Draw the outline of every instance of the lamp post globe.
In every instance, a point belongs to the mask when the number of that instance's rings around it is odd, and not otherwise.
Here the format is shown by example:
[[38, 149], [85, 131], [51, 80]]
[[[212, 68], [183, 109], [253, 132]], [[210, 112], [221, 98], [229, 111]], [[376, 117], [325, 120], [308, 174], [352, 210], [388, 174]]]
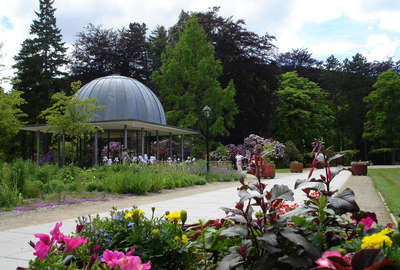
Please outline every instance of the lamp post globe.
[[206, 153], [206, 160], [207, 174], [209, 171], [209, 151], [208, 134], [209, 136], [208, 127], [208, 119], [210, 115], [211, 108], [207, 105], [203, 108], [203, 110], [206, 120]]

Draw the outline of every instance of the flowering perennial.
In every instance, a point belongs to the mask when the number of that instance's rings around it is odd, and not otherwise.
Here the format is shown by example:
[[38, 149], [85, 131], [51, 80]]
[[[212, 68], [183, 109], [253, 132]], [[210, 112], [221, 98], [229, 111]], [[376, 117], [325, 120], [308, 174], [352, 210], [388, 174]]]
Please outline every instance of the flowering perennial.
[[146, 270], [151, 269], [151, 263], [150, 261], [146, 262], [148, 263], [142, 264], [140, 257], [130, 255], [136, 250], [133, 248], [128, 252], [127, 251], [126, 256], [123, 252], [117, 251], [113, 251], [106, 249], [103, 254], [101, 261], [107, 263], [108, 267], [114, 268], [118, 266], [121, 270]]
[[60, 222], [55, 225], [54, 229], [50, 231], [51, 239], [49, 235], [45, 234], [38, 233], [33, 235], [40, 239], [34, 246], [35, 251], [33, 254], [38, 257], [39, 260], [44, 260], [47, 255], [55, 242], [60, 243], [65, 243], [65, 251], [67, 254], [79, 246], [87, 242], [87, 240], [82, 237], [78, 238], [70, 238], [63, 235], [58, 229], [62, 226], [62, 222]]
[[143, 211], [139, 209], [136, 208], [132, 210], [125, 214], [124, 218], [127, 219], [133, 217], [138, 217], [144, 215], [144, 211]]
[[361, 248], [381, 248], [384, 246], [391, 247], [392, 245], [392, 241], [388, 235], [389, 234], [393, 232], [393, 229], [392, 229], [388, 227], [381, 231], [381, 232], [366, 236], [362, 239], [362, 243]]
[[166, 216], [167, 219], [171, 222], [180, 222], [181, 220], [181, 216], [180, 212], [175, 211], [171, 213]]

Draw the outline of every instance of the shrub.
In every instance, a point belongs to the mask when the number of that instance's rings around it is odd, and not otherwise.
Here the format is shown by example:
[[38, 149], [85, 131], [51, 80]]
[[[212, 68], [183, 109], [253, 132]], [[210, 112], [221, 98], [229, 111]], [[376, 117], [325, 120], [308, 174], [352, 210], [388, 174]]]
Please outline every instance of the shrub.
[[25, 198], [36, 198], [40, 196], [41, 195], [42, 185], [43, 185], [41, 181], [37, 180], [33, 180], [35, 181], [29, 181], [25, 182], [24, 191], [23, 195], [24, 195]]
[[345, 150], [340, 152], [344, 154], [343, 159], [343, 165], [349, 166], [350, 164], [351, 166], [351, 162], [356, 160], [360, 151], [358, 150]]
[[287, 141], [285, 144], [285, 153], [283, 158], [279, 160], [278, 160], [277, 164], [276, 164], [278, 168], [287, 168], [290, 166], [290, 162], [292, 161], [296, 161], [303, 162], [303, 156], [296, 146], [292, 141]]
[[23, 193], [25, 178], [25, 162], [21, 159], [17, 159], [12, 165], [10, 169], [11, 169], [11, 177], [12, 177], [11, 181], [15, 183], [16, 183], [16, 187], [20, 193]]
[[23, 202], [23, 198], [21, 193], [18, 190], [15, 185], [11, 185], [6, 183], [1, 183], [0, 181], [0, 207], [5, 207], [6, 209], [10, 209], [10, 208], [19, 204]]
[[[51, 180], [48, 184], [47, 191], [48, 189], [48, 193], [52, 192], [55, 193], [59, 193], [65, 190], [65, 185], [63, 181], [55, 179], [56, 180]], [[46, 186], [45, 184], [44, 186]]]

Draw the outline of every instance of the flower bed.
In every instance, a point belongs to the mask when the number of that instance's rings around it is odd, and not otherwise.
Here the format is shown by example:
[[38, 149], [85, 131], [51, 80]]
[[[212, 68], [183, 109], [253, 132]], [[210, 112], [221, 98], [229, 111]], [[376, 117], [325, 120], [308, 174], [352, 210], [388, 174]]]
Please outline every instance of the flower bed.
[[[59, 168], [55, 165], [38, 166], [30, 161], [19, 160], [10, 164], [4, 163], [0, 164], [0, 208], [12, 209], [16, 206], [20, 206], [19, 210], [27, 210], [31, 208], [43, 207], [42, 204], [22, 207], [25, 199], [57, 200], [52, 204], [77, 203], [80, 199], [63, 202], [63, 197], [73, 194], [77, 196], [87, 196], [87, 193], [100, 192], [111, 194], [145, 194], [149, 192], [157, 192], [163, 189], [170, 189], [205, 184], [212, 181], [226, 181], [229, 174], [229, 181], [236, 180], [240, 177], [237, 172], [223, 172], [216, 170], [211, 174], [207, 174], [205, 161], [167, 166], [160, 165], [146, 166], [138, 164], [124, 165], [102, 166], [84, 169], [71, 165]], [[101, 200], [99, 197], [92, 200]], [[52, 205], [43, 205], [47, 207]]]
[[[384, 227], [376, 226], [377, 221], [374, 213], [361, 211], [355, 201], [353, 192], [348, 188], [339, 193], [331, 189], [331, 182], [339, 170], [330, 169], [330, 162], [342, 156], [324, 150], [322, 141], [315, 141], [312, 155], [314, 159], [308, 178], [296, 180], [295, 189], [301, 188], [305, 193], [307, 198], [302, 205], [294, 203], [293, 191], [285, 185], [275, 185], [270, 187], [259, 179], [254, 183], [246, 183], [243, 178], [238, 192], [239, 198], [234, 208], [222, 208], [227, 215], [218, 220], [200, 221], [195, 224], [186, 224], [187, 216], [186, 211], [167, 213], [160, 217], [154, 217], [154, 209], [148, 217], [139, 209], [135, 208], [129, 211], [112, 211], [109, 218], [79, 218], [76, 233], [71, 236], [62, 236], [59, 232], [60, 223], [47, 235], [35, 235], [40, 241], [31, 244], [35, 249], [36, 259], [30, 262], [30, 269], [151, 269], [215, 269], [219, 270], [240, 269], [376, 269], [385, 266], [398, 267], [400, 262], [400, 232], [389, 223]], [[326, 167], [326, 174], [317, 179], [311, 177], [316, 164], [316, 157], [322, 154]], [[344, 218], [351, 215], [351, 220]]]

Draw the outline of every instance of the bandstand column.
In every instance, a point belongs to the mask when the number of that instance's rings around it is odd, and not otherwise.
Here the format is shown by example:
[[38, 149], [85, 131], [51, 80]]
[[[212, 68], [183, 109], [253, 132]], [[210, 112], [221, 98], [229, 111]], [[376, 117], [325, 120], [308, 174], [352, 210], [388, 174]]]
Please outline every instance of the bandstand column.
[[65, 135], [63, 131], [61, 135], [62, 137], [62, 158], [61, 167], [64, 167], [65, 165]]
[[159, 139], [158, 130], [156, 130], [156, 159], [159, 160]]
[[180, 139], [180, 146], [181, 158], [181, 162], [184, 162], [184, 136], [183, 133], [180, 137], [181, 141]]
[[40, 131], [38, 131], [40, 130], [36, 131], [36, 161], [37, 165], [39, 165], [40, 159]]
[[145, 139], [144, 133], [144, 129], [142, 127], [141, 129], [141, 155], [144, 156], [144, 149], [145, 143], [144, 139]]
[[125, 125], [124, 128], [124, 148], [127, 149], [128, 147], [127, 148], [128, 144], [128, 132], [127, 125]]
[[98, 165], [98, 134], [97, 129], [94, 134], [94, 164], [95, 166]]
[[172, 133], [169, 133], [169, 153], [172, 160]]

